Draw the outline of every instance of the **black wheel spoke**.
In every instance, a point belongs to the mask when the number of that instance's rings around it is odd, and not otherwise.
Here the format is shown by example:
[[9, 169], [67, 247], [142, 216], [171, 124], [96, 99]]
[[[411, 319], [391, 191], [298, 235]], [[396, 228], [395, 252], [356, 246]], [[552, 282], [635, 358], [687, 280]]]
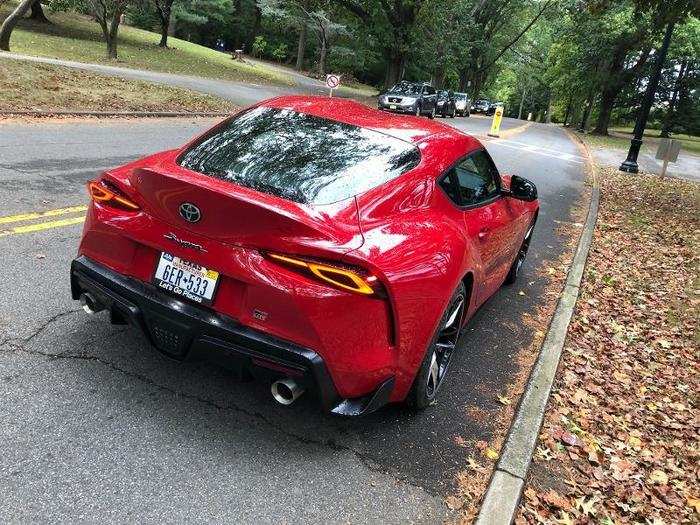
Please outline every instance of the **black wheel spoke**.
[[434, 394], [444, 378], [452, 355], [456, 349], [464, 310], [464, 298], [460, 297], [459, 300], [451, 304], [449, 312], [435, 342], [430, 369], [427, 380], [427, 391], [431, 397]]

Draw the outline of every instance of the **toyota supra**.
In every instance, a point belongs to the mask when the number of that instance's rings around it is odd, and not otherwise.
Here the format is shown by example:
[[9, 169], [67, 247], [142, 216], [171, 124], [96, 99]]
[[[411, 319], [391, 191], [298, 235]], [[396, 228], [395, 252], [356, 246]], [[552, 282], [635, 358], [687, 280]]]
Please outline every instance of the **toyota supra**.
[[340, 415], [361, 415], [391, 403], [404, 402], [419, 409], [432, 405], [447, 375], [462, 328], [477, 309], [503, 285], [516, 280], [527, 254], [539, 208], [535, 184], [519, 176], [502, 176], [479, 140], [439, 121], [378, 111], [347, 99], [288, 96], [263, 101], [230, 117], [182, 147], [158, 153], [105, 172], [87, 184], [90, 203], [78, 252], [71, 266], [71, 292], [89, 314], [105, 310], [111, 323], [130, 324], [141, 330], [153, 347], [177, 361], [209, 360], [237, 371], [241, 377], [269, 381], [272, 395], [279, 403], [290, 404], [306, 391], [317, 397], [323, 409]]

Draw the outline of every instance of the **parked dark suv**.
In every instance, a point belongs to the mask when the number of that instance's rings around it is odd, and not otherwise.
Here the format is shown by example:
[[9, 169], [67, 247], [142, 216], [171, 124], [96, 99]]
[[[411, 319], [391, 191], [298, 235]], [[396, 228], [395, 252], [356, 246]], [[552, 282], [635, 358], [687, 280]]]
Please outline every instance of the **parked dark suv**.
[[426, 115], [431, 118], [434, 118], [437, 110], [437, 96], [435, 88], [425, 83], [415, 83], [402, 81], [378, 97], [378, 109], [388, 111], [413, 114], [417, 116]]
[[437, 112], [443, 117], [450, 117], [454, 118], [456, 115], [456, 102], [455, 97], [452, 91], [439, 90], [437, 94]]
[[475, 101], [472, 105], [471, 110], [472, 113], [481, 113], [485, 114], [489, 110], [490, 106], [490, 102], [484, 99], [480, 99]]

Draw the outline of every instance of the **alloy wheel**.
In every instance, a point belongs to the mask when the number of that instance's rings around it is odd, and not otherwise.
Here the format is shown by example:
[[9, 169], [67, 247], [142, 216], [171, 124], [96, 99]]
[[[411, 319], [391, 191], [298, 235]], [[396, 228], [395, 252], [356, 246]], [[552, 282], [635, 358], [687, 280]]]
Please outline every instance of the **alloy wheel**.
[[452, 306], [449, 314], [438, 335], [432, 354], [430, 366], [426, 381], [426, 395], [430, 398], [434, 397], [439, 387], [447, 372], [451, 358], [457, 346], [464, 309], [465, 301], [462, 295]]
[[529, 247], [530, 241], [534, 227], [534, 222], [528, 230], [524, 238], [516, 258], [516, 263], [515, 274], [518, 274], [525, 260]]

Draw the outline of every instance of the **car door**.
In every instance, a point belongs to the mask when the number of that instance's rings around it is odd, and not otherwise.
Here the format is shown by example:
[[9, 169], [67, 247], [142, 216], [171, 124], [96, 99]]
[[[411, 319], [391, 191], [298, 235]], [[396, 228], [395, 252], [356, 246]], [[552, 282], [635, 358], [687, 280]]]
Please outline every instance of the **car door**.
[[477, 300], [480, 305], [499, 288], [512, 262], [511, 258], [514, 235], [514, 213], [506, 198], [501, 194], [501, 181], [499, 173], [487, 152], [481, 149], [471, 153], [457, 163], [446, 175], [447, 180], [440, 183], [453, 185], [453, 193], [459, 201], [466, 235], [470, 240], [471, 249], [476, 250], [479, 256], [474, 259], [480, 261], [481, 279], [476, 283]]

